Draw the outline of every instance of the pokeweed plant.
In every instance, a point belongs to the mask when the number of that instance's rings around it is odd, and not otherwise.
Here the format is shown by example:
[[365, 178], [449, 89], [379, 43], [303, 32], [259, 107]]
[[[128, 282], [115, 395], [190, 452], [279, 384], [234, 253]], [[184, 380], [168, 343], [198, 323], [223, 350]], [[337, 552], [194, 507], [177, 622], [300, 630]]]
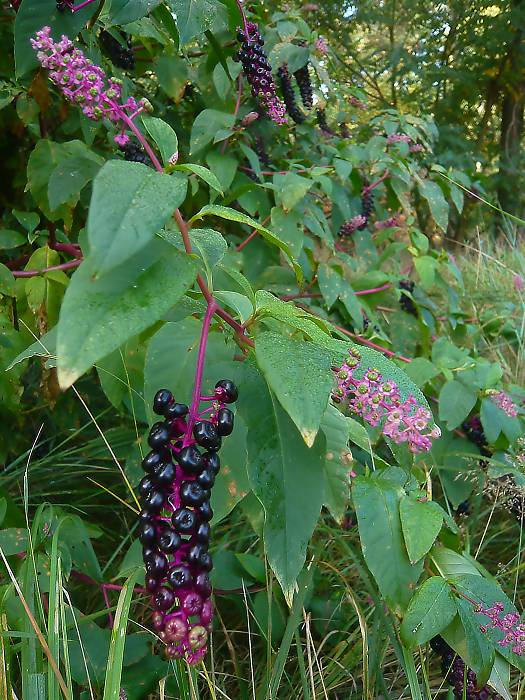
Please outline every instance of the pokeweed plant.
[[[25, 360], [45, 356], [41, 383], [52, 401], [95, 367], [107, 400], [145, 429], [155, 413], [164, 419], [136, 441], [139, 453], [147, 441], [153, 452], [141, 456], [145, 477], [124, 473], [128, 491], [121, 496], [131, 507], [142, 506], [137, 532], [147, 575], [138, 594], [152, 597], [152, 625], [169, 658], [201, 663], [212, 627], [210, 529], [240, 503], [262, 517], [263, 551], [289, 605], [293, 606], [311, 538], [323, 508], [340, 521], [353, 500], [364, 562], [389, 610], [407, 655], [399, 657], [410, 679], [410, 651], [441, 635], [446, 653], [460, 654], [470, 683], [488, 684], [505, 698], [505, 671], [510, 663], [524, 671], [516, 610], [495, 581], [481, 572], [464, 553], [451, 512], [470, 497], [475, 483], [520, 477], [512, 459], [523, 427], [523, 389], [502, 383], [503, 366], [482, 356], [486, 327], [473, 321], [461, 304], [462, 277], [453, 257], [440, 246], [453, 207], [461, 213], [466, 177], [433, 163], [432, 146], [438, 135], [432, 121], [387, 109], [371, 115], [360, 88], [329, 83], [330, 48], [296, 10], [254, 8], [248, 18], [242, 4], [205, 0], [70, 2], [23, 0], [7, 12], [15, 68], [3, 82], [3, 120], [19, 119], [27, 132], [27, 187], [13, 186], [14, 202], [3, 214], [2, 323], [6, 334], [4, 411], [12, 422], [21, 402]], [[236, 469], [219, 472], [218, 446], [233, 429], [233, 414], [226, 404], [237, 402]], [[483, 617], [489, 610], [507, 613], [506, 622], [488, 628]], [[520, 343], [518, 330], [511, 325], [500, 329], [512, 348]], [[433, 473], [446, 508], [433, 499]], [[426, 396], [437, 405], [440, 427], [435, 423]], [[474, 478], [457, 480], [474, 465]], [[127, 367], [139, 358], [132, 378]], [[107, 54], [114, 65], [103, 68]]]

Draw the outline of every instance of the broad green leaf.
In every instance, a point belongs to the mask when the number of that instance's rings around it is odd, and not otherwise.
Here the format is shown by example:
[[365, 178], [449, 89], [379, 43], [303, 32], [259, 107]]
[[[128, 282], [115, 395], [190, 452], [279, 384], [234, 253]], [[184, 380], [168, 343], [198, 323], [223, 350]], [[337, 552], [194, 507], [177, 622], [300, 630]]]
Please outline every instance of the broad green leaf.
[[467, 649], [469, 657], [469, 664], [472, 669], [476, 673], [478, 685], [481, 686], [485, 685], [491, 673], [495, 656], [495, 650], [493, 645], [487, 635], [480, 630], [480, 615], [475, 612], [472, 604], [458, 596], [456, 600], [457, 610], [462, 623], [465, 634]]
[[467, 418], [477, 401], [477, 393], [460, 382], [456, 380], [451, 380], [444, 385], [441, 390], [439, 396], [439, 416], [441, 420], [445, 421], [448, 429], [452, 430], [459, 426]]
[[172, 157], [178, 157], [178, 140], [177, 135], [171, 126], [161, 119], [156, 117], [147, 116], [147, 117], [142, 116], [142, 121], [146, 129], [151, 137], [155, 142], [161, 154], [162, 161], [165, 166], [169, 165]]
[[443, 518], [442, 510], [432, 501], [421, 500], [416, 494], [410, 494], [400, 500], [400, 514], [403, 534], [408, 554], [411, 562], [416, 563], [430, 550], [441, 529]]
[[255, 297], [257, 318], [263, 320], [268, 317], [282, 322], [304, 333], [318, 345], [325, 347], [330, 347], [332, 340], [329, 334], [328, 326], [324, 321], [297, 307], [291, 302], [284, 302], [272, 294], [264, 290], [257, 290]]
[[199, 113], [194, 122], [192, 127], [190, 145], [190, 152], [193, 156], [213, 141], [218, 131], [222, 129], [228, 129], [234, 126], [235, 120], [235, 115], [223, 112], [213, 109], [205, 109]]
[[303, 274], [288, 245], [282, 241], [273, 233], [249, 216], [231, 208], [219, 205], [206, 205], [196, 214], [192, 218], [190, 222], [209, 216], [216, 216], [220, 218], [245, 224], [259, 231], [266, 240], [280, 249], [286, 254], [294, 269], [299, 283], [302, 283]]
[[15, 279], [10, 269], [4, 265], [5, 264], [0, 263], [0, 295], [10, 296], [11, 297], [15, 296]]
[[24, 235], [17, 231], [9, 229], [0, 229], [0, 249], [6, 249], [6, 250], [18, 247], [26, 243], [28, 239]]
[[152, 11], [160, 4], [161, 0], [111, 0], [111, 12], [110, 16], [112, 24], [117, 25], [127, 24], [143, 17], [147, 14]]
[[13, 359], [10, 364], [5, 368], [7, 372], [20, 362], [35, 356], [51, 358], [56, 354], [56, 342], [57, 328], [56, 326], [49, 331]]
[[307, 445], [311, 448], [317, 435], [322, 417], [326, 409], [333, 384], [330, 353], [309, 343], [271, 332], [257, 334], [255, 345], [255, 351], [257, 362], [262, 371], [271, 390], [296, 425]]
[[295, 582], [305, 561], [307, 544], [317, 521], [323, 500], [325, 445], [324, 436], [320, 435], [311, 449], [307, 447], [298, 431], [277, 400], [266, 388], [260, 376], [252, 368], [240, 384], [241, 390], [238, 405], [248, 426], [248, 448], [249, 474], [253, 489], [265, 510], [264, 543], [267, 557], [288, 601], [292, 599]]
[[509, 688], [510, 682], [510, 665], [497, 651], [495, 655], [494, 665], [488, 681], [488, 685], [495, 689], [504, 700], [512, 700]]
[[302, 200], [313, 185], [314, 181], [291, 172], [284, 175], [276, 174], [273, 178], [277, 200], [285, 211], [289, 212]]
[[48, 186], [48, 193], [49, 205], [53, 211], [64, 204], [75, 205], [84, 186], [94, 178], [104, 163], [104, 159], [92, 152], [81, 141], [72, 141], [62, 145], [62, 155], [58, 164], [50, 175]]
[[195, 278], [196, 264], [190, 257], [169, 247], [159, 259], [133, 279], [129, 275], [129, 262], [114, 270], [112, 275], [95, 279], [86, 260], [73, 276], [66, 292], [60, 313], [57, 342], [57, 359], [59, 382], [65, 388], [69, 386], [98, 360], [114, 350], [131, 337], [150, 326], [181, 298]]
[[377, 472], [369, 477], [356, 477], [352, 483], [352, 496], [357, 515], [362, 549], [365, 560], [376, 581], [380, 591], [389, 606], [397, 612], [405, 609], [411, 597], [413, 589], [423, 569], [423, 561], [413, 566], [408, 559], [403, 538], [399, 513], [399, 502], [405, 491], [399, 486], [383, 478]]
[[318, 273], [318, 281], [321, 292], [329, 310], [342, 293], [343, 294], [346, 286], [346, 282], [340, 273], [333, 267], [324, 263], [319, 266]]
[[406, 374], [412, 379], [419, 388], [423, 387], [432, 379], [439, 374], [439, 369], [429, 360], [423, 357], [415, 357], [410, 363], [406, 365], [405, 370]]
[[247, 471], [247, 428], [242, 416], [237, 413], [235, 417], [234, 431], [230, 437], [224, 440], [220, 455], [221, 468], [212, 491], [211, 503], [214, 513], [212, 525], [219, 522], [231, 512], [238, 502], [244, 498], [251, 489]]
[[48, 186], [51, 175], [64, 156], [64, 145], [43, 139], [37, 143], [30, 156], [27, 167], [27, 183], [26, 187], [30, 192], [38, 206], [47, 218], [52, 221], [63, 219], [69, 222], [71, 218], [70, 206], [62, 205], [55, 210], [51, 208], [48, 196]]
[[507, 416], [504, 411], [497, 406], [488, 396], [482, 400], [481, 404], [480, 417], [485, 435], [489, 443], [495, 443], [502, 431], [511, 443], [518, 439], [522, 433], [521, 425], [518, 418]]
[[30, 43], [30, 39], [44, 26], [50, 26], [52, 30], [52, 37], [58, 41], [63, 33], [73, 39], [79, 31], [92, 16], [96, 8], [95, 4], [89, 5], [85, 8], [74, 13], [70, 12], [60, 12], [57, 8], [56, 0], [23, 0], [17, 12], [15, 21], [14, 40], [16, 75], [20, 77], [38, 65], [36, 54]]
[[449, 215], [449, 206], [440, 187], [437, 183], [430, 180], [423, 180], [418, 183], [418, 188], [419, 192], [427, 201], [433, 218], [437, 225], [446, 233]]
[[8, 528], [0, 531], [0, 548], [5, 556], [9, 556], [26, 551], [28, 543], [28, 532], [26, 528]]
[[401, 625], [400, 632], [403, 642], [408, 649], [412, 649], [416, 646], [424, 644], [437, 635], [452, 622], [457, 613], [455, 601], [450, 585], [442, 578], [435, 575], [424, 582], [411, 599]]
[[481, 576], [480, 572], [472, 562], [464, 556], [448, 548], [436, 546], [432, 551], [431, 556], [441, 575], [446, 578], [451, 579], [456, 578], [464, 574], [475, 576]]
[[179, 170], [191, 172], [197, 175], [207, 183], [212, 188], [221, 194], [223, 194], [221, 185], [215, 174], [211, 170], [201, 165], [188, 163], [175, 166], [175, 170]]
[[218, 291], [214, 290], [214, 296], [220, 303], [229, 307], [235, 311], [242, 323], [246, 322], [252, 315], [254, 310], [251, 300], [246, 296], [234, 291]]
[[329, 403], [321, 421], [321, 429], [326, 439], [326, 451], [324, 468], [325, 474], [324, 504], [336, 520], [342, 519], [348, 506], [350, 494], [349, 487], [348, 438], [350, 418], [345, 417], [336, 407]]
[[186, 178], [180, 174], [168, 175], [157, 172], [142, 164], [114, 160], [106, 163], [97, 176], [94, 181], [87, 225], [92, 273], [98, 276], [106, 273], [122, 263], [149, 243], [184, 199], [187, 185]]
[[214, 27], [214, 23], [217, 15], [217, 4], [209, 0], [168, 0], [171, 7], [176, 14], [177, 25], [180, 37], [181, 45], [187, 44], [192, 39], [197, 36]]

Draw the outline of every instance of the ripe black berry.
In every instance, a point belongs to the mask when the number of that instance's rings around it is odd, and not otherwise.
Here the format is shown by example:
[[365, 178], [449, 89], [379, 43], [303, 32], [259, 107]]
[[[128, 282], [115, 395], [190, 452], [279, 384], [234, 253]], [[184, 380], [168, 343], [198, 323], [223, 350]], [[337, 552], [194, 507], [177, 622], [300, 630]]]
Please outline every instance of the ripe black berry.
[[208, 572], [210, 572], [213, 568], [213, 563], [211, 555], [207, 552], [203, 554], [202, 554], [200, 558], [200, 567], [203, 571]]
[[280, 83], [281, 91], [287, 112], [295, 123], [299, 124], [303, 122], [305, 118], [299, 108], [298, 108], [293, 87], [287, 65], [283, 65], [278, 70], [278, 74]]
[[220, 458], [216, 452], [207, 452], [202, 455], [202, 464], [204, 468], [209, 469], [217, 476], [219, 472], [220, 468]]
[[173, 403], [165, 410], [164, 414], [167, 420], [171, 420], [183, 417], [187, 415], [189, 410], [187, 405], [179, 403]]
[[182, 469], [189, 474], [198, 474], [202, 471], [203, 467], [201, 459], [201, 453], [195, 445], [184, 447], [178, 454], [174, 455]]
[[[399, 301], [401, 309], [407, 313], [417, 317], [418, 315], [417, 307], [411, 297], [406, 294], [405, 295], [402, 290], [400, 297], [400, 301]], [[399, 289], [407, 291], [411, 294], [414, 292], [415, 286], [414, 282], [410, 280], [400, 280], [399, 285]]]
[[124, 155], [124, 159], [129, 162], [137, 162], [146, 165], [150, 166], [151, 162], [148, 155], [144, 152], [140, 145], [132, 142], [128, 142], [128, 143], [121, 147], [120, 148]]
[[72, 9], [67, 1], [68, 0], [56, 0], [56, 6], [58, 11], [60, 12], [64, 12], [69, 9], [70, 10]]
[[175, 601], [175, 597], [173, 593], [169, 588], [165, 587], [161, 587], [156, 591], [154, 598], [155, 607], [160, 610], [164, 611], [168, 610], [173, 606]]
[[146, 570], [149, 575], [159, 577], [157, 576], [162, 575], [166, 572], [168, 563], [166, 557], [162, 554], [158, 552], [148, 557], [145, 561]]
[[176, 589], [186, 587], [191, 583], [192, 579], [189, 569], [185, 566], [180, 565], [174, 567], [169, 570], [168, 577], [169, 583]]
[[167, 554], [173, 553], [177, 551], [181, 544], [181, 539], [180, 535], [171, 528], [167, 527], [160, 532], [158, 539], [158, 546], [160, 550]]
[[195, 535], [196, 540], [200, 543], [207, 545], [210, 539], [211, 529], [209, 522], [202, 522], [199, 526]]
[[170, 432], [168, 426], [164, 423], [159, 422], [154, 424], [150, 430], [148, 438], [148, 443], [154, 450], [160, 448], [165, 447], [169, 441], [170, 437]]
[[193, 433], [195, 439], [199, 445], [208, 449], [215, 450], [218, 448], [220, 441], [220, 437], [217, 428], [209, 421], [204, 420], [202, 421], [197, 421], [194, 426]]
[[145, 581], [145, 586], [147, 591], [151, 593], [153, 593], [157, 588], [159, 584], [158, 579], [154, 576], [148, 575], [150, 576], [146, 576]]
[[165, 494], [160, 491], [156, 489], [151, 489], [148, 493], [143, 500], [143, 509], [148, 511], [152, 513], [159, 513], [162, 509], [164, 505], [165, 501]]
[[150, 545], [154, 543], [156, 539], [156, 529], [155, 525], [151, 522], [144, 522], [139, 525], [139, 535], [138, 535], [140, 542], [144, 545]]
[[159, 486], [166, 486], [170, 484], [174, 480], [175, 476], [175, 469], [174, 465], [170, 462], [166, 462], [160, 464], [154, 471], [154, 476], [155, 480]]
[[187, 558], [188, 563], [192, 566], [199, 566], [201, 561], [202, 556], [207, 553], [206, 547], [200, 544], [194, 546], [189, 550]]
[[153, 480], [150, 476], [146, 476], [139, 482], [138, 489], [139, 493], [141, 497], [146, 497], [155, 485]]
[[215, 480], [215, 475], [211, 468], [208, 468], [202, 471], [197, 478], [197, 482], [205, 489], [209, 489], [213, 487]]
[[297, 70], [294, 74], [294, 76], [297, 82], [303, 104], [307, 109], [311, 109], [313, 105], [313, 91], [309, 71], [309, 64], [307, 63], [303, 67]]
[[209, 502], [210, 501], [206, 501], [198, 508], [198, 512], [201, 519], [205, 521], [210, 521], [213, 517], [213, 511]]
[[142, 461], [142, 466], [145, 472], [151, 472], [160, 464], [164, 461], [164, 456], [162, 452], [152, 451], [147, 454]]
[[256, 135], [254, 141], [254, 150], [261, 164], [266, 166], [270, 166], [270, 158], [266, 150], [265, 144], [261, 135]]
[[215, 395], [225, 403], [232, 403], [236, 401], [238, 397], [238, 390], [235, 384], [231, 380], [223, 379], [218, 382], [215, 386], [216, 390]]
[[164, 415], [166, 411], [174, 401], [173, 395], [170, 390], [164, 389], [160, 389], [155, 395], [153, 402], [153, 408], [154, 412], [158, 415]]
[[374, 201], [374, 191], [366, 188], [363, 191], [361, 199], [361, 208], [362, 206], [361, 214], [366, 221], [359, 227], [360, 231], [365, 229], [373, 209]]
[[139, 514], [139, 523], [141, 524], [147, 522], [153, 522], [152, 518], [152, 514], [148, 511], [144, 510], [141, 510]]
[[135, 67], [135, 58], [134, 53], [131, 47], [131, 40], [129, 37], [125, 37], [126, 46], [123, 45], [107, 31], [102, 31], [100, 35], [100, 42], [105, 53], [114, 65], [126, 70], [133, 70]]
[[220, 436], [227, 436], [231, 434], [233, 430], [234, 426], [234, 415], [232, 411], [226, 408], [223, 408], [218, 411], [217, 416], [217, 430]]
[[182, 483], [180, 493], [181, 497], [181, 501], [184, 505], [191, 506], [199, 506], [206, 500], [206, 491], [195, 481], [187, 481]]
[[211, 593], [211, 586], [208, 574], [206, 573], [199, 573], [195, 578], [195, 587], [198, 592], [205, 598], [209, 597]]
[[318, 125], [322, 132], [326, 135], [330, 136], [334, 135], [332, 131], [329, 127], [327, 122], [325, 110], [323, 109], [317, 109], [316, 113], [316, 117]]
[[191, 534], [195, 529], [197, 522], [197, 517], [194, 511], [192, 511], [187, 508], [179, 508], [173, 513], [172, 520], [172, 525], [177, 532], [181, 534]]

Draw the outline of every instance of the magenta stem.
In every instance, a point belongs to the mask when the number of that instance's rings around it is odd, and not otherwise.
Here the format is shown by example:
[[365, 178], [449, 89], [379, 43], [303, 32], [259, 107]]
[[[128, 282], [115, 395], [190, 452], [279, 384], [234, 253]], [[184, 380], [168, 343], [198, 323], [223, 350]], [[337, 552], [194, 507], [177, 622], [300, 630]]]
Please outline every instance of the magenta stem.
[[369, 185], [364, 187], [361, 194], [365, 194], [369, 192], [375, 188], [385, 180], [390, 174], [389, 170], [387, 169], [383, 175], [378, 179], [376, 181]]
[[73, 12], [76, 12], [82, 9], [90, 4], [96, 0], [84, 0], [84, 1], [75, 6], [71, 8]]
[[102, 588], [102, 592], [105, 604], [108, 609], [108, 623], [109, 629], [113, 629], [113, 623], [114, 625], [113, 616], [110, 609], [111, 608], [111, 604], [109, 598], [106, 588], [103, 584], [101, 587]]
[[163, 167], [145, 138], [135, 124], [132, 119], [121, 110], [120, 111], [120, 118], [133, 133], [141, 144], [151, 160], [154, 166], [159, 172], [163, 172]]
[[210, 326], [213, 316], [217, 309], [217, 305], [214, 300], [209, 301], [203, 321], [199, 346], [195, 375], [192, 398], [188, 416], [186, 435], [184, 439], [183, 446], [187, 446], [191, 438], [193, 428], [198, 416], [200, 402], [202, 382], [205, 358]]
[[248, 42], [250, 38], [247, 21], [243, 5], [242, 0], [236, 0], [236, 3], [240, 12], [242, 18], [245, 36]]
[[15, 278], [28, 278], [33, 277], [53, 271], [58, 270], [65, 270], [77, 267], [82, 263], [83, 259], [82, 258], [78, 258], [74, 260], [64, 263], [39, 270], [35, 270], [13, 271], [12, 273]]
[[387, 283], [382, 286], [374, 288], [357, 291], [353, 293], [358, 296], [361, 295], [366, 295], [371, 294], [389, 289], [391, 287], [391, 283]]
[[54, 250], [66, 253], [76, 258], [80, 258], [82, 256], [82, 252], [78, 244], [66, 243], [57, 243], [49, 246]]

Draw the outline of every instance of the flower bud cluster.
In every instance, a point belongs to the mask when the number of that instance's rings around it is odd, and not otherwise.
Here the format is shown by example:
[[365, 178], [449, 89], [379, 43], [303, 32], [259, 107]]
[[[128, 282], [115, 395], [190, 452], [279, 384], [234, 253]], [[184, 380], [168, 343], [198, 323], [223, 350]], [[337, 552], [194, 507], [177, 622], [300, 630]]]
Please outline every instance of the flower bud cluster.
[[502, 391], [493, 391], [490, 395], [491, 400], [509, 417], [516, 417], [518, 414], [518, 408], [510, 396], [506, 392]]
[[485, 607], [481, 604], [475, 608], [475, 612], [483, 615], [489, 618], [490, 624], [481, 626], [481, 631], [486, 632], [490, 629], [504, 631], [503, 637], [498, 641], [498, 645], [502, 647], [510, 647], [512, 652], [520, 656], [525, 655], [525, 625], [520, 623], [520, 615], [514, 611], [504, 614], [505, 605], [501, 602], [496, 602], [490, 607]]
[[344, 404], [350, 412], [359, 416], [374, 428], [381, 425], [383, 435], [398, 443], [406, 443], [411, 452], [429, 451], [433, 440], [442, 434], [437, 426], [429, 427], [433, 419], [430, 410], [418, 405], [416, 398], [410, 394], [403, 402], [398, 385], [393, 380], [384, 380], [377, 369], [361, 370], [361, 353], [355, 348], [350, 348], [348, 357], [339, 369], [335, 369], [337, 385], [332, 394], [332, 400], [337, 404]]

